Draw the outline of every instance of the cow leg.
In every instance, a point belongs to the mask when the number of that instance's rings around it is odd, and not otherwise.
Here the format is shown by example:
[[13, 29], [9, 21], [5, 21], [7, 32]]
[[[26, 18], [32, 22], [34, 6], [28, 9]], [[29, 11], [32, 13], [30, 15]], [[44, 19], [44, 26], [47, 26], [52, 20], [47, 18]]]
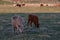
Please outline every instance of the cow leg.
[[18, 27], [14, 27], [14, 32], [16, 32], [17, 28]]
[[22, 34], [23, 31], [22, 26], [18, 25], [18, 29], [20, 33], [21, 32]]
[[29, 24], [29, 20], [27, 23], [27, 27]]
[[37, 24], [37, 28], [39, 28], [39, 24]]
[[31, 25], [31, 21], [32, 21], [29, 15], [28, 20], [27, 26], [30, 25]]
[[32, 26], [32, 22], [30, 21], [28, 21], [27, 26], [29, 25]]
[[32, 21], [30, 21], [30, 26], [32, 26]]
[[39, 26], [38, 22], [34, 22], [35, 26], [35, 27], [39, 28]]
[[32, 26], [32, 22], [29, 20], [27, 24], [28, 27], [28, 25]]

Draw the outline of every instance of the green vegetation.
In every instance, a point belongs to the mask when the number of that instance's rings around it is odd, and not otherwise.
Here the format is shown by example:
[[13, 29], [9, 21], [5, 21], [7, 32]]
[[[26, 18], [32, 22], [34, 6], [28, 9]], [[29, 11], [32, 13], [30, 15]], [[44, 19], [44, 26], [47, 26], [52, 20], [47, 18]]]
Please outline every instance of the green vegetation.
[[23, 33], [18, 33], [18, 34], [13, 32], [13, 28], [11, 24], [11, 18], [14, 14], [10, 13], [11, 14], [7, 13], [9, 14], [4, 14], [0, 13], [0, 40], [58, 40], [56, 39], [60, 40], [60, 34], [59, 36], [60, 32], [59, 33], [60, 29], [60, 14], [56, 13], [57, 14], [49, 13], [50, 14], [42, 13], [44, 14], [40, 13], [41, 14], [36, 13], [34, 14], [38, 16], [39, 20], [40, 25], [39, 23], [40, 27], [38, 29], [34, 27], [34, 25], [31, 27], [26, 25], [27, 23], [28, 14], [20, 13], [21, 14], [15, 13], [15, 14], [21, 16], [23, 17], [25, 21], [23, 29], [24, 29]]

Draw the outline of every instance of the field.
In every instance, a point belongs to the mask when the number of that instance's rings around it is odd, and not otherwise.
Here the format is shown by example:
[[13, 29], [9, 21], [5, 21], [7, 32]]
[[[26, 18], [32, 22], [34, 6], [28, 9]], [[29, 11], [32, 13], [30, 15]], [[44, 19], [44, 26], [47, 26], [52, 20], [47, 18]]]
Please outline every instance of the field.
[[60, 7], [46, 7], [48, 6], [44, 7], [14, 7], [11, 5], [0, 5], [0, 13], [39, 13], [43, 12], [41, 13], [49, 12], [47, 13], [51, 12], [56, 13], [56, 12], [60, 12]]
[[[42, 13], [49, 12], [47, 13], [51, 12], [56, 13], [56, 12], [60, 12], [60, 7], [47, 7], [49, 6], [43, 7], [37, 7], [39, 6], [35, 7], [15, 7], [13, 6], [13, 2], [7, 1], [5, 1], [1, 0], [0, 3], [0, 13], [39, 13], [44, 12]], [[39, 2], [42, 3], [38, 0], [38, 1], [35, 0], [37, 4]], [[26, 4], [30, 3], [28, 2], [26, 2]], [[32, 2], [34, 4], [36, 3]], [[31, 0], [30, 2], [31, 4]], [[58, 1], [57, 3], [59, 3]], [[37, 5], [35, 5], [35, 6], [36, 6]]]
[[33, 13], [38, 16], [39, 20], [39, 24], [40, 22], [39, 27], [38, 29], [34, 27], [34, 23], [32, 27], [26, 25], [27, 23], [28, 15], [30, 14], [26, 13], [27, 14], [23, 13], [15, 13], [17, 15], [18, 15], [24, 18], [25, 20], [24, 26], [23, 29], [24, 29], [23, 33], [21, 33], [15, 34], [13, 31], [13, 29], [11, 23], [11, 18], [14, 14], [14, 13], [5, 13], [6, 14], [0, 13], [0, 40], [60, 40], [60, 14], [58, 13]]
[[[42, 13], [49, 12], [55, 12], [53, 13], [57, 12], [60, 12], [60, 7], [46, 7], [48, 6], [44, 7], [13, 7], [13, 2], [8, 0], [0, 0], [0, 13], [39, 13], [44, 12]], [[34, 3], [32, 4], [39, 3], [60, 3], [60, 1], [58, 0], [43, 0], [45, 1], [41, 0], [22, 0], [22, 4], [23, 2], [28, 4], [29, 3]], [[36, 6], [36, 5], [35, 4], [35, 6]]]

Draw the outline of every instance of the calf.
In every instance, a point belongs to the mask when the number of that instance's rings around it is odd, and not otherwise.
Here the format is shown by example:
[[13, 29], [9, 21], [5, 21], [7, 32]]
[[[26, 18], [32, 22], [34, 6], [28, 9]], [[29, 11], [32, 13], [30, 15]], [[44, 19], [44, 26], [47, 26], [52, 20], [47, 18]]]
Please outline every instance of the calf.
[[13, 16], [12, 19], [12, 25], [14, 29], [14, 33], [16, 31], [23, 32], [23, 22], [21, 17], [19, 16]]
[[32, 26], [32, 22], [33, 23], [35, 24], [35, 28], [36, 26], [38, 29], [39, 25], [38, 17], [34, 15], [30, 14], [28, 17], [28, 23], [27, 24], [31, 26]]

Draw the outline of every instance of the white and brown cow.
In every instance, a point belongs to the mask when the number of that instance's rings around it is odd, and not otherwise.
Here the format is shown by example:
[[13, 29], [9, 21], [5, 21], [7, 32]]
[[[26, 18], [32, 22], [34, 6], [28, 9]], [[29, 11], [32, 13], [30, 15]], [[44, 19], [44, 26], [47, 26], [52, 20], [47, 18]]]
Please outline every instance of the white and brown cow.
[[12, 25], [14, 29], [14, 33], [16, 31], [23, 32], [23, 21], [22, 17], [18, 16], [16, 16], [16, 15], [12, 17]]

